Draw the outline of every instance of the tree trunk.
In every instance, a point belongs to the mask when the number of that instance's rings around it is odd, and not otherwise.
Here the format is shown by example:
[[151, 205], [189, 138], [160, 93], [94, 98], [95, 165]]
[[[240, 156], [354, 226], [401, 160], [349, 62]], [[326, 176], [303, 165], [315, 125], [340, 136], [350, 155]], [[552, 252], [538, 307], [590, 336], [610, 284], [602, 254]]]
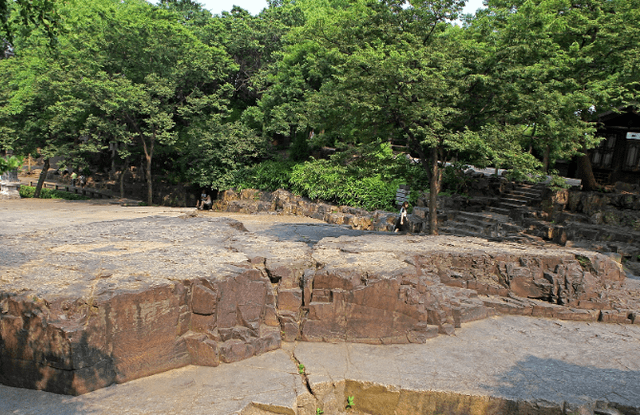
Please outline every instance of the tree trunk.
[[120, 197], [121, 199], [125, 197], [124, 186], [124, 181], [125, 175], [129, 167], [129, 160], [130, 159], [126, 158], [122, 170], [120, 177]]
[[41, 190], [45, 181], [50, 164], [49, 158], [45, 158], [44, 161], [43, 167], [40, 174], [39, 178], [34, 194], [34, 198], [39, 198], [40, 196]]
[[151, 167], [152, 159], [154, 151], [155, 135], [155, 129], [154, 127], [153, 134], [148, 145], [146, 141], [144, 135], [140, 132], [140, 138], [143, 145], [144, 155], [146, 162], [145, 174], [146, 178], [147, 186], [147, 203], [150, 207], [153, 203], [153, 199], [152, 201], [153, 193], [151, 171]]
[[111, 180], [115, 179], [116, 167], [116, 150], [114, 149], [112, 150], [111, 159], [111, 163], [110, 176], [110, 180]]
[[547, 144], [544, 149], [543, 158], [543, 173], [547, 173], [549, 169], [550, 157], [550, 146], [551, 145]]
[[147, 155], [146, 158], [146, 170], [147, 192], [147, 203], [150, 207], [153, 203], [152, 201], [153, 191], [152, 186], [151, 169], [151, 165], [152, 159], [151, 155]]
[[584, 155], [578, 156], [577, 161], [579, 173], [579, 177], [581, 178], [582, 190], [587, 191], [591, 191], [601, 189], [596, 180], [593, 172], [589, 153], [583, 149]]
[[429, 212], [429, 235], [438, 235], [437, 203], [437, 198], [440, 188], [440, 177], [438, 163], [438, 154], [437, 147], [433, 146], [430, 150], [430, 169], [429, 173], [430, 185]]

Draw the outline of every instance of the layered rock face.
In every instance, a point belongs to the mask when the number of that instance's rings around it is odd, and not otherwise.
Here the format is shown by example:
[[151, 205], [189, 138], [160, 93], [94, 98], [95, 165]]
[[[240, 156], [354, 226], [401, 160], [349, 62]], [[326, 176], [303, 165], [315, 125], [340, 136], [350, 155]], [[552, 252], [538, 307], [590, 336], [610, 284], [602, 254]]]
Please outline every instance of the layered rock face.
[[[280, 346], [280, 328], [275, 312], [275, 299], [270, 279], [250, 264], [246, 255], [233, 250], [234, 239], [245, 233], [238, 222], [162, 218], [103, 223], [6, 239], [3, 251], [0, 325], [1, 379], [4, 384], [70, 394], [80, 394], [117, 382], [122, 382], [190, 364], [211, 365], [244, 359]], [[289, 248], [285, 242], [281, 247], [291, 255], [306, 257], [308, 248], [303, 245]], [[24, 248], [25, 239], [40, 240], [42, 250], [33, 252]]]
[[404, 236], [372, 233], [361, 236], [326, 237], [314, 245], [248, 232], [240, 222], [224, 218], [186, 216], [181, 218], [155, 217], [90, 224], [4, 237], [0, 252], [0, 381], [4, 384], [68, 394], [80, 394], [115, 383], [119, 383], [190, 364], [213, 366], [243, 359], [280, 347], [282, 340], [372, 342], [376, 344], [421, 342], [440, 333], [451, 334], [464, 322], [484, 318], [500, 312], [593, 320], [637, 322], [635, 310], [640, 310], [616, 263], [599, 254], [577, 250], [532, 248], [513, 244], [499, 244], [472, 238]]

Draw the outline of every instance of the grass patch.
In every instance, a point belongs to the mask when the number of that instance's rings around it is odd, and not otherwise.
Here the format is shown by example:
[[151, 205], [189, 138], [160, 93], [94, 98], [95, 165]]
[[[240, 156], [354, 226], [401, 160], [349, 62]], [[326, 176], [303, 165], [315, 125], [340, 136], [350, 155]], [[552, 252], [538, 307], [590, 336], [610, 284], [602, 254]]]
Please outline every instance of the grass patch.
[[[86, 200], [90, 199], [89, 197], [64, 191], [43, 188], [41, 189], [40, 198], [43, 199], [52, 199], [75, 200]], [[19, 190], [19, 193], [22, 198], [33, 198], [35, 191], [35, 187], [22, 185]]]

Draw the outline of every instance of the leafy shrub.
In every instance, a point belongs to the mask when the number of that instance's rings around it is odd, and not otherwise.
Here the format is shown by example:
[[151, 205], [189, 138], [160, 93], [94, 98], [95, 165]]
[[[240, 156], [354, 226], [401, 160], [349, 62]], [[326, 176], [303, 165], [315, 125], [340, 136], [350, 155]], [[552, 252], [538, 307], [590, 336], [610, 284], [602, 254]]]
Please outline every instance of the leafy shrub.
[[549, 189], [556, 192], [559, 191], [570, 188], [571, 187], [564, 178], [556, 174], [552, 174], [551, 179], [548, 185]]
[[289, 161], [268, 160], [261, 163], [242, 169], [237, 172], [235, 187], [239, 189], [252, 188], [268, 191], [273, 191], [279, 189], [288, 189], [290, 185], [291, 170], [296, 163]]
[[395, 209], [395, 192], [403, 180], [399, 178], [390, 181], [383, 179], [381, 174], [360, 177], [345, 166], [333, 163], [329, 160], [315, 160], [294, 166], [290, 181], [292, 190], [296, 193], [314, 199], [320, 199], [341, 205], [347, 205], [371, 210], [382, 209], [391, 210]]
[[7, 159], [0, 157], [0, 175], [7, 171], [10, 171], [19, 168], [22, 164], [25, 158], [22, 157], [12, 156]]
[[310, 147], [307, 141], [305, 134], [295, 134], [293, 142], [289, 150], [289, 153], [291, 160], [298, 162], [306, 161], [310, 155]]
[[341, 195], [339, 204], [361, 207], [370, 211], [378, 209], [387, 210], [395, 210], [395, 194], [401, 182], [400, 178], [391, 182], [384, 181], [378, 174], [377, 176], [367, 177], [354, 181], [350, 187], [348, 181], [345, 187], [345, 192]]
[[442, 189], [454, 193], [466, 193], [471, 180], [468, 176], [464, 174], [464, 170], [469, 167], [462, 163], [455, 163], [446, 166], [443, 171], [442, 182]]
[[267, 191], [273, 191], [279, 188], [289, 189], [296, 194], [314, 199], [319, 199], [332, 203], [374, 210], [378, 209], [395, 210], [395, 194], [400, 184], [408, 184], [412, 189], [413, 202], [423, 190], [427, 188], [427, 174], [422, 167], [404, 156], [395, 156], [388, 143], [379, 142], [349, 148], [326, 159], [312, 159], [303, 163], [269, 160], [237, 171], [233, 188], [255, 188]]
[[[53, 199], [76, 200], [87, 200], [91, 198], [85, 196], [64, 191], [42, 188], [40, 194], [40, 198], [45, 199]], [[22, 185], [19, 190], [19, 193], [22, 198], [33, 198], [35, 193], [35, 187]]]

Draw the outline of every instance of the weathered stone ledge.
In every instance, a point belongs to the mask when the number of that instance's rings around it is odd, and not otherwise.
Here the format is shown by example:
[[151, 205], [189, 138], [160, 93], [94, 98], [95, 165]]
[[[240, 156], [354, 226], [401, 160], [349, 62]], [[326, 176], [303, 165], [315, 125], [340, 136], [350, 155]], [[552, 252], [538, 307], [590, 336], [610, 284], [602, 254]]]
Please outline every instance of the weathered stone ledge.
[[178, 218], [155, 217], [83, 225], [5, 237], [0, 265], [0, 381], [4, 384], [68, 394], [78, 394], [191, 364], [215, 366], [222, 362], [234, 362], [281, 347], [281, 341], [346, 341], [376, 344], [421, 343], [439, 334], [452, 334], [461, 324], [501, 313], [536, 315], [577, 320], [638, 323], [638, 293], [630, 293], [619, 265], [604, 255], [586, 251], [527, 247], [515, 244], [500, 244], [472, 238], [405, 236], [374, 234], [356, 237], [325, 238], [311, 248], [307, 243], [284, 241], [248, 232], [240, 222], [229, 219], [189, 216]]

